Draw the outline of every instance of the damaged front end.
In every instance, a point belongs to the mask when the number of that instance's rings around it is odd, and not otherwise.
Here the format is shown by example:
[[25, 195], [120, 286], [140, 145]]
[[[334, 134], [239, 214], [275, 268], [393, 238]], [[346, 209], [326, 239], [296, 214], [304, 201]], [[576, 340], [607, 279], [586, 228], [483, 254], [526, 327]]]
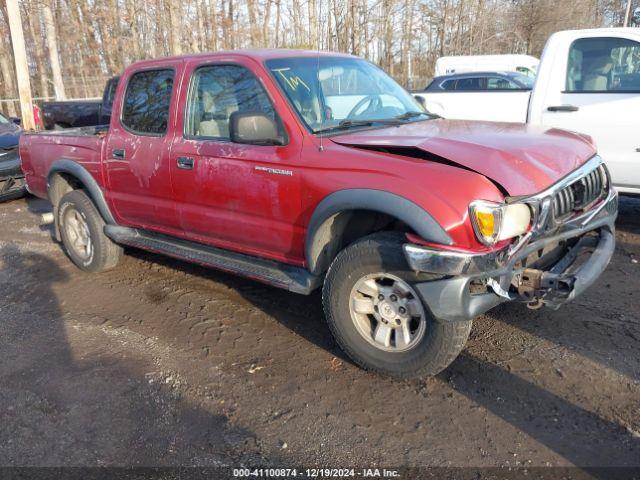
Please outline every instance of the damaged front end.
[[442, 275], [443, 279], [416, 284], [416, 288], [436, 318], [448, 321], [471, 319], [506, 301], [523, 301], [533, 308], [545, 306], [555, 309], [579, 295], [594, 283], [609, 263], [615, 247], [615, 221], [617, 214], [617, 192], [611, 187], [608, 173], [600, 157], [596, 156], [556, 184], [541, 193], [532, 196], [515, 198], [508, 201], [527, 204], [532, 210], [531, 228], [512, 244], [496, 251], [481, 254], [440, 250], [410, 243], [404, 245], [404, 252], [410, 267], [416, 271]]

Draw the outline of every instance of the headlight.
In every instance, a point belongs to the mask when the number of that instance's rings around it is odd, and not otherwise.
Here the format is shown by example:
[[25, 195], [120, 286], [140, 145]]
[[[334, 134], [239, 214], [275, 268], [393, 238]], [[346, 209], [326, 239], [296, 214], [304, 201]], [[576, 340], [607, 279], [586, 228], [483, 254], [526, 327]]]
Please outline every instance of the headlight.
[[527, 232], [529, 228], [531, 220], [531, 209], [524, 203], [500, 204], [479, 200], [471, 203], [469, 208], [472, 224], [477, 237], [485, 245], [493, 245], [499, 241], [519, 236]]

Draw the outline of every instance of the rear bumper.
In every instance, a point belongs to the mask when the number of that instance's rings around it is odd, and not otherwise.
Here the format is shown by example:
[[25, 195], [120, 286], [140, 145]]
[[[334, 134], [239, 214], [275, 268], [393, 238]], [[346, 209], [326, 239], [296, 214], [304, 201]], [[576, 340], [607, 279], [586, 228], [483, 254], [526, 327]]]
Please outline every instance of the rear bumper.
[[0, 180], [11, 178], [20, 178], [24, 177], [21, 167], [17, 147], [16, 149], [6, 153], [0, 151]]
[[20, 160], [18, 156], [17, 148], [13, 151], [0, 155], [0, 201], [6, 201], [21, 197], [25, 191], [25, 180], [24, 175], [21, 169]]
[[[445, 279], [420, 283], [415, 287], [436, 318], [447, 321], [469, 320], [506, 301], [524, 301], [535, 307], [544, 305], [556, 309], [582, 293], [597, 280], [610, 261], [615, 247], [615, 219], [617, 215], [617, 192], [612, 188], [605, 199], [596, 207], [579, 218], [563, 224], [551, 233], [490, 254], [469, 254], [432, 249], [412, 244], [404, 244], [404, 252], [410, 267], [416, 271], [443, 275]], [[543, 269], [527, 268], [522, 263], [531, 255], [548, 247], [567, 241], [573, 245], [560, 258]], [[473, 285], [486, 285], [485, 292], [472, 293]]]

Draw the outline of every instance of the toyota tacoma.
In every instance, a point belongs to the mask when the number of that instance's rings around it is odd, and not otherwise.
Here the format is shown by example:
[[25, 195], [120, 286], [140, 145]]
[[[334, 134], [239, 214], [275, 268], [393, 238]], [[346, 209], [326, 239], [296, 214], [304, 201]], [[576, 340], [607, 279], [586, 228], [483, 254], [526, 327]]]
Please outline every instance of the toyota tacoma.
[[116, 266], [125, 246], [148, 250], [241, 275], [304, 295], [321, 288], [326, 320], [339, 345], [358, 365], [377, 372], [403, 378], [435, 374], [447, 367], [462, 350], [475, 317], [504, 302], [519, 301], [533, 308], [558, 308], [594, 284], [613, 254], [617, 198], [605, 166], [588, 136], [529, 125], [442, 120], [423, 111], [415, 99], [379, 68], [354, 56], [302, 51], [262, 50], [202, 54], [143, 61], [127, 67], [116, 90], [110, 126], [25, 134], [20, 139], [20, 154], [29, 190], [53, 204], [56, 235], [71, 260], [86, 272], [100, 272]]

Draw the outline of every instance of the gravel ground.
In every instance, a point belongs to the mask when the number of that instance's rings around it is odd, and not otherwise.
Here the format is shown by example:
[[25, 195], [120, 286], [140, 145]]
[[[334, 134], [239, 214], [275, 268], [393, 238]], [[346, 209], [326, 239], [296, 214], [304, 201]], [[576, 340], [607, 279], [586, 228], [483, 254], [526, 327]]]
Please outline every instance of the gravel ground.
[[238, 466], [242, 465], [503, 467], [542, 466], [640, 466], [640, 302], [640, 199], [622, 199], [615, 258], [599, 282], [580, 298], [559, 311], [529, 310], [520, 305], [504, 305], [476, 320], [468, 346], [451, 367], [437, 377], [420, 381], [398, 382], [369, 374], [353, 366], [335, 345], [323, 320], [319, 295], [303, 297], [239, 278], [132, 249], [116, 270], [96, 275], [85, 274], [74, 267], [51, 237], [50, 227], [39, 227], [39, 214], [50, 210], [46, 201], [29, 198], [0, 205], [0, 466]]

